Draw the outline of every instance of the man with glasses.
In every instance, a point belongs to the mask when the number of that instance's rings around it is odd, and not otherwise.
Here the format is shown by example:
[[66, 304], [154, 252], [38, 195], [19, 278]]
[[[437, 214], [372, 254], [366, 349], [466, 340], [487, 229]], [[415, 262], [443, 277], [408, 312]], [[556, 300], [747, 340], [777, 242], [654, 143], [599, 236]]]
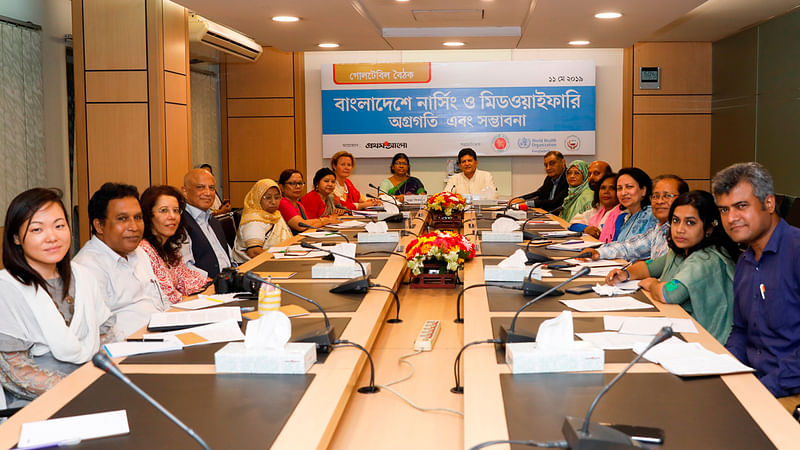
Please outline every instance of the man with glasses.
[[202, 270], [207, 276], [214, 278], [223, 269], [231, 266], [231, 252], [226, 240], [223, 228], [219, 221], [213, 217], [211, 209], [216, 191], [214, 176], [206, 170], [197, 168], [189, 171], [185, 176], [182, 190], [187, 202], [186, 209], [182, 214], [181, 220], [186, 224], [189, 239], [181, 245], [181, 254], [185, 263], [191, 268]]
[[653, 192], [650, 198], [653, 216], [658, 220], [658, 225], [643, 233], [635, 235], [628, 240], [608, 243], [592, 251], [592, 260], [621, 258], [629, 261], [633, 261], [656, 258], [665, 254], [669, 249], [666, 238], [669, 232], [668, 216], [670, 208], [675, 197], [689, 190], [686, 182], [681, 178], [675, 175], [660, 175], [653, 180]]

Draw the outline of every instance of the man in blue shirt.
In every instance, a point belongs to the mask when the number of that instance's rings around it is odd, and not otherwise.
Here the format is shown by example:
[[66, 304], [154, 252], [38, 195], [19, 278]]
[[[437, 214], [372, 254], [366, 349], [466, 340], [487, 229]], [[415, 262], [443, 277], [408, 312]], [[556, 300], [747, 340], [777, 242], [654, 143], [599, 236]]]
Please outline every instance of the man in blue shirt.
[[[776, 214], [772, 178], [765, 168], [756, 162], [733, 165], [719, 172], [713, 179], [712, 188], [721, 216], [723, 227], [733, 240], [748, 247], [738, 260], [734, 281], [734, 319], [733, 328], [726, 345], [729, 351], [741, 361], [756, 369], [756, 376], [775, 397], [786, 397], [800, 393], [800, 267], [795, 260], [800, 253], [800, 229], [790, 226]], [[793, 409], [800, 396], [781, 401], [789, 409]]]

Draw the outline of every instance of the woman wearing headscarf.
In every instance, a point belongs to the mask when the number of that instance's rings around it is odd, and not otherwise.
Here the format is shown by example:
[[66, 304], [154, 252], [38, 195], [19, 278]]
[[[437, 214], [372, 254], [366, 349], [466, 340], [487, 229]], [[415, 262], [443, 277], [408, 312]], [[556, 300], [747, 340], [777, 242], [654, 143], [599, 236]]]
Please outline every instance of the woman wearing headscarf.
[[244, 263], [267, 249], [292, 237], [292, 233], [278, 209], [282, 196], [277, 183], [270, 179], [262, 179], [255, 184], [245, 196], [243, 213], [234, 243], [233, 258], [237, 263]]
[[569, 222], [574, 216], [592, 208], [592, 203], [594, 196], [594, 192], [589, 188], [588, 181], [588, 163], [582, 160], [575, 160], [569, 166], [566, 172], [567, 180], [569, 185], [568, 194], [564, 201], [562, 211], [560, 217]]

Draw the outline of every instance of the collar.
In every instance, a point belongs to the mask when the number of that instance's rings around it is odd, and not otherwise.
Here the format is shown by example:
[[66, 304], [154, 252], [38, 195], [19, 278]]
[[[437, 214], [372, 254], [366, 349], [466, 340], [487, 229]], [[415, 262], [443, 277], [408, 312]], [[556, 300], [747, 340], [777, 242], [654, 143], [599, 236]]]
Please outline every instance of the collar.
[[104, 257], [109, 258], [115, 263], [124, 263], [133, 262], [136, 257], [136, 251], [132, 252], [127, 255], [127, 258], [120, 255], [112, 249], [104, 242], [95, 235], [94, 234], [88, 243], [94, 246]]
[[557, 177], [550, 179], [552, 180], [554, 184], [558, 184], [558, 183], [563, 176], [564, 176], [566, 172], [566, 167], [565, 170], [560, 173]]
[[207, 222], [212, 212], [206, 210], [202, 210], [194, 206], [187, 203], [186, 206], [186, 211], [197, 221]]
[[[762, 251], [762, 258], [765, 253], [777, 253], [780, 248], [781, 243], [788, 226], [788, 224], [781, 218], [778, 223], [766, 245]], [[756, 264], [755, 253], [752, 247], [748, 246], [748, 248], [743, 252], [742, 257], [745, 260], [755, 265]]]

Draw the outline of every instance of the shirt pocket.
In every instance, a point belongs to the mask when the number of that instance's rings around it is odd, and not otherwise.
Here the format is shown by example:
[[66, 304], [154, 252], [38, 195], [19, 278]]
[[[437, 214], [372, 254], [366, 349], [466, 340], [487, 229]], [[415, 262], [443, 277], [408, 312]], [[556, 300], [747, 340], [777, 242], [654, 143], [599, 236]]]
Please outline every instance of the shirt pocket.
[[763, 301], [763, 305], [767, 324], [772, 330], [797, 329], [800, 325], [800, 303], [793, 293], [797, 292], [797, 286], [791, 286], [790, 280], [780, 280], [776, 278], [770, 283], [765, 283], [764, 301], [762, 299], [759, 291], [757, 301]]

